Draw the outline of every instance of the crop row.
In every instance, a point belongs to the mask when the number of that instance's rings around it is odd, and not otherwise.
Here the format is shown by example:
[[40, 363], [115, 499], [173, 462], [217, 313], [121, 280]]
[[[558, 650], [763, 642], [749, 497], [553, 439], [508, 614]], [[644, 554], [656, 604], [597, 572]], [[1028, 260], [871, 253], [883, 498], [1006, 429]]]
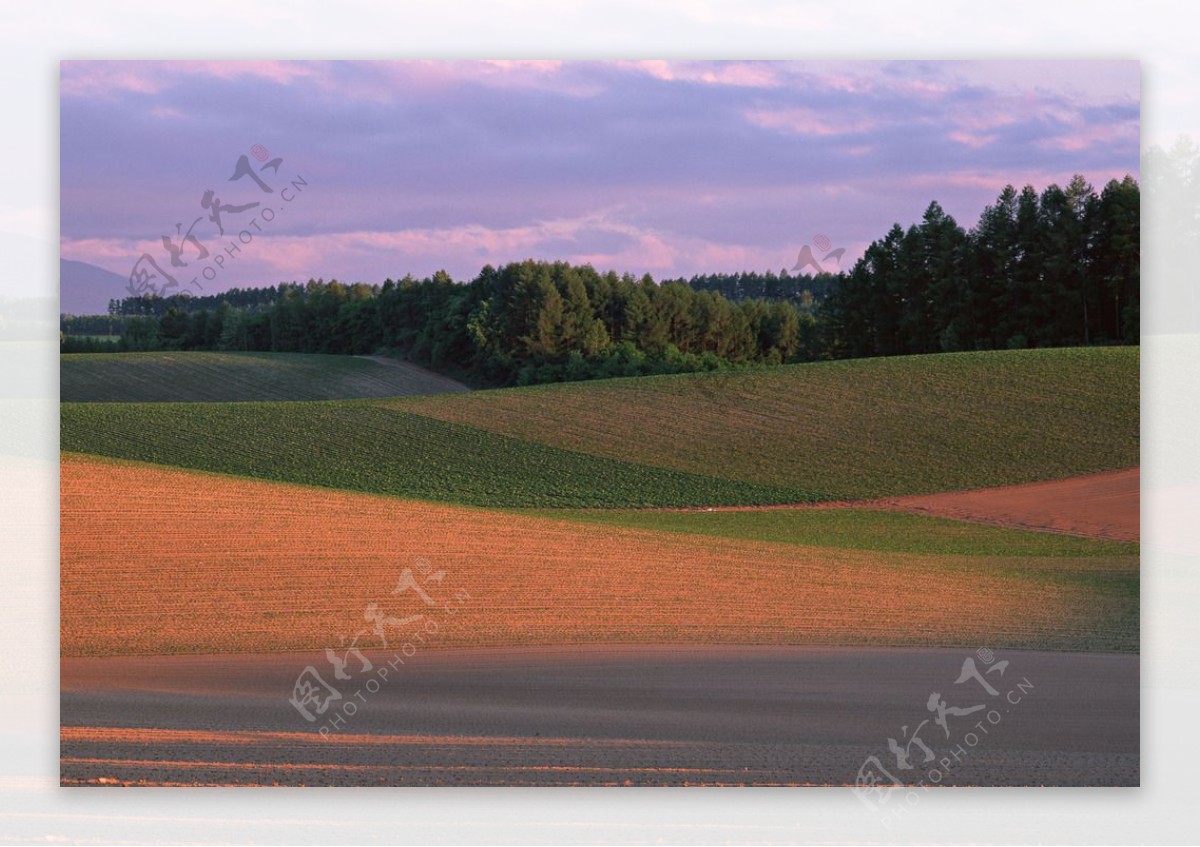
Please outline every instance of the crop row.
[[659, 468], [556, 448], [364, 402], [319, 403], [155, 404], [64, 404], [61, 408], [61, 446], [63, 450], [299, 484], [483, 506], [568, 507], [632, 507], [784, 503], [815, 499], [812, 493], [794, 488], [777, 488]]
[[755, 484], [818, 491], [837, 498], [868, 498], [1031, 482], [1137, 465], [1139, 460], [1139, 357], [1137, 348], [1079, 348], [934, 355], [808, 364], [754, 371], [637, 378], [379, 402], [437, 418], [556, 447]]
[[[438, 647], [596, 643], [882, 644], [1137, 651], [1138, 635], [1137, 560], [1130, 556], [1071, 560], [909, 555], [708, 538], [520, 516], [507, 513], [291, 486], [67, 455], [62, 460], [61, 636], [63, 655], [141, 654], [278, 651], [334, 647], [371, 625], [364, 612], [372, 602], [393, 619], [382, 630], [393, 642], [406, 636], [399, 621], [414, 613], [436, 614], [411, 591], [395, 592], [404, 568], [441, 574], [423, 584], [436, 606]], [[445, 599], [459, 591], [470, 596], [452, 615], [444, 613]]]

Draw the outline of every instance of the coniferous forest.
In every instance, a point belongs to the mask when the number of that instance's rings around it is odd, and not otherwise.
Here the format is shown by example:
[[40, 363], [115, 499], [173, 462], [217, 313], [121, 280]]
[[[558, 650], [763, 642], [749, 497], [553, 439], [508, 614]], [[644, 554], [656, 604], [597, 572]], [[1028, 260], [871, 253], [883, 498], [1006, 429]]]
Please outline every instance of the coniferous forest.
[[[1079, 175], [1065, 187], [1004, 189], [971, 229], [964, 229], [935, 202], [906, 230], [898, 224], [871, 245], [848, 272], [807, 276], [782, 272], [717, 274], [661, 281], [559, 262], [529, 261], [485, 268], [470, 282], [453, 281], [445, 272], [374, 285], [317, 280], [203, 296], [139, 297], [111, 301], [109, 316], [62, 316], [62, 352], [181, 350], [305, 352], [345, 354], [391, 353], [478, 386], [498, 386], [834, 359], [973, 350], [1139, 343], [1139, 186], [1132, 177], [1110, 182], [1098, 192]], [[116, 326], [121, 337], [114, 342], [94, 339]]]

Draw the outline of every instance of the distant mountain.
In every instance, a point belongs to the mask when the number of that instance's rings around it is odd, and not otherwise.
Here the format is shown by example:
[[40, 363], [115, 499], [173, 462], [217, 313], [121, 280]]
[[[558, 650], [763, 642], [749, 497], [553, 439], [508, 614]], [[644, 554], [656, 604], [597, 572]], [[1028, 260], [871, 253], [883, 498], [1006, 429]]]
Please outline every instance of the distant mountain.
[[84, 315], [89, 314], [106, 314], [110, 299], [120, 299], [128, 295], [127, 289], [128, 279], [122, 276], [84, 262], [60, 259], [60, 312], [64, 314]]

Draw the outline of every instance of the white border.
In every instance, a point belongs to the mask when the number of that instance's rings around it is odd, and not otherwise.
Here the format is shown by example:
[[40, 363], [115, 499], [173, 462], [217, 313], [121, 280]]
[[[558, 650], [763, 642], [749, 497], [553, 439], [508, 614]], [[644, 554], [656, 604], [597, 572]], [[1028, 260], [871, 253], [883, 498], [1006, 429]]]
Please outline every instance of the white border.
[[[907, 821], [884, 830], [846, 790], [540, 790], [516, 789], [156, 791], [65, 790], [57, 788], [57, 352], [52, 343], [0, 350], [0, 436], [31, 459], [0, 459], [4, 559], [0, 579], [0, 709], [0, 841], [395, 843], [1059, 842], [1072, 843], [1188, 842], [1198, 830], [1191, 814], [1192, 771], [1200, 759], [1194, 720], [1199, 711], [1200, 549], [1193, 526], [1200, 499], [1200, 459], [1192, 429], [1200, 411], [1200, 343], [1193, 323], [1190, 336], [1157, 336], [1144, 324], [1143, 379], [1144, 478], [1147, 494], [1192, 489], [1191, 508], [1167, 508], [1172, 499], [1145, 497], [1143, 577], [1143, 788], [1119, 790], [958, 789], [928, 794]], [[1184, 3], [936, 3], [638, 2], [444, 2], [438, 5], [207, 0], [203, 2], [45, 3], [0, 11], [0, 81], [5, 117], [0, 143], [6, 164], [0, 207], [0, 236], [5, 237], [5, 268], [31, 297], [57, 296], [58, 61], [71, 58], [309, 58], [512, 57], [615, 58], [1134, 58], [1143, 62], [1143, 142], [1168, 146], [1183, 132], [1200, 141], [1196, 99], [1195, 21]], [[1143, 301], [1169, 294], [1147, 263]]]

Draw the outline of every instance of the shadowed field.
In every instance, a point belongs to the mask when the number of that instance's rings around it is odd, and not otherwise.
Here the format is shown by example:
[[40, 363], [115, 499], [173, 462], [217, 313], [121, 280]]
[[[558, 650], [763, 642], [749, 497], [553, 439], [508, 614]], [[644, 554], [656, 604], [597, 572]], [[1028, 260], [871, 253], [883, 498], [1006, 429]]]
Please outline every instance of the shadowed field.
[[107, 354], [67, 354], [60, 357], [61, 402], [203, 402], [269, 400], [322, 400], [428, 394], [467, 391], [466, 386], [421, 367], [390, 359], [311, 354], [210, 352], [192, 351]]
[[[373, 692], [364, 686], [365, 675], [344, 684], [345, 695], [319, 723], [307, 723], [287, 701], [297, 675], [309, 664], [325, 664], [320, 654], [64, 659], [62, 666], [62, 785], [853, 785], [859, 767], [872, 755], [902, 781], [916, 785], [935, 766], [944, 785], [1138, 785], [1138, 657], [996, 651], [995, 658], [1010, 664], [990, 675], [994, 696], [971, 681], [955, 684], [969, 650], [837, 649], [778, 647], [604, 647], [421, 652], [390, 669], [388, 654], [371, 653], [373, 679], [388, 674]], [[935, 757], [929, 764], [914, 746], [913, 770], [899, 770], [886, 739], [933, 716], [925, 707], [930, 690], [959, 706], [983, 705], [990, 711], [947, 719], [949, 738], [931, 721], [919, 733]]]

